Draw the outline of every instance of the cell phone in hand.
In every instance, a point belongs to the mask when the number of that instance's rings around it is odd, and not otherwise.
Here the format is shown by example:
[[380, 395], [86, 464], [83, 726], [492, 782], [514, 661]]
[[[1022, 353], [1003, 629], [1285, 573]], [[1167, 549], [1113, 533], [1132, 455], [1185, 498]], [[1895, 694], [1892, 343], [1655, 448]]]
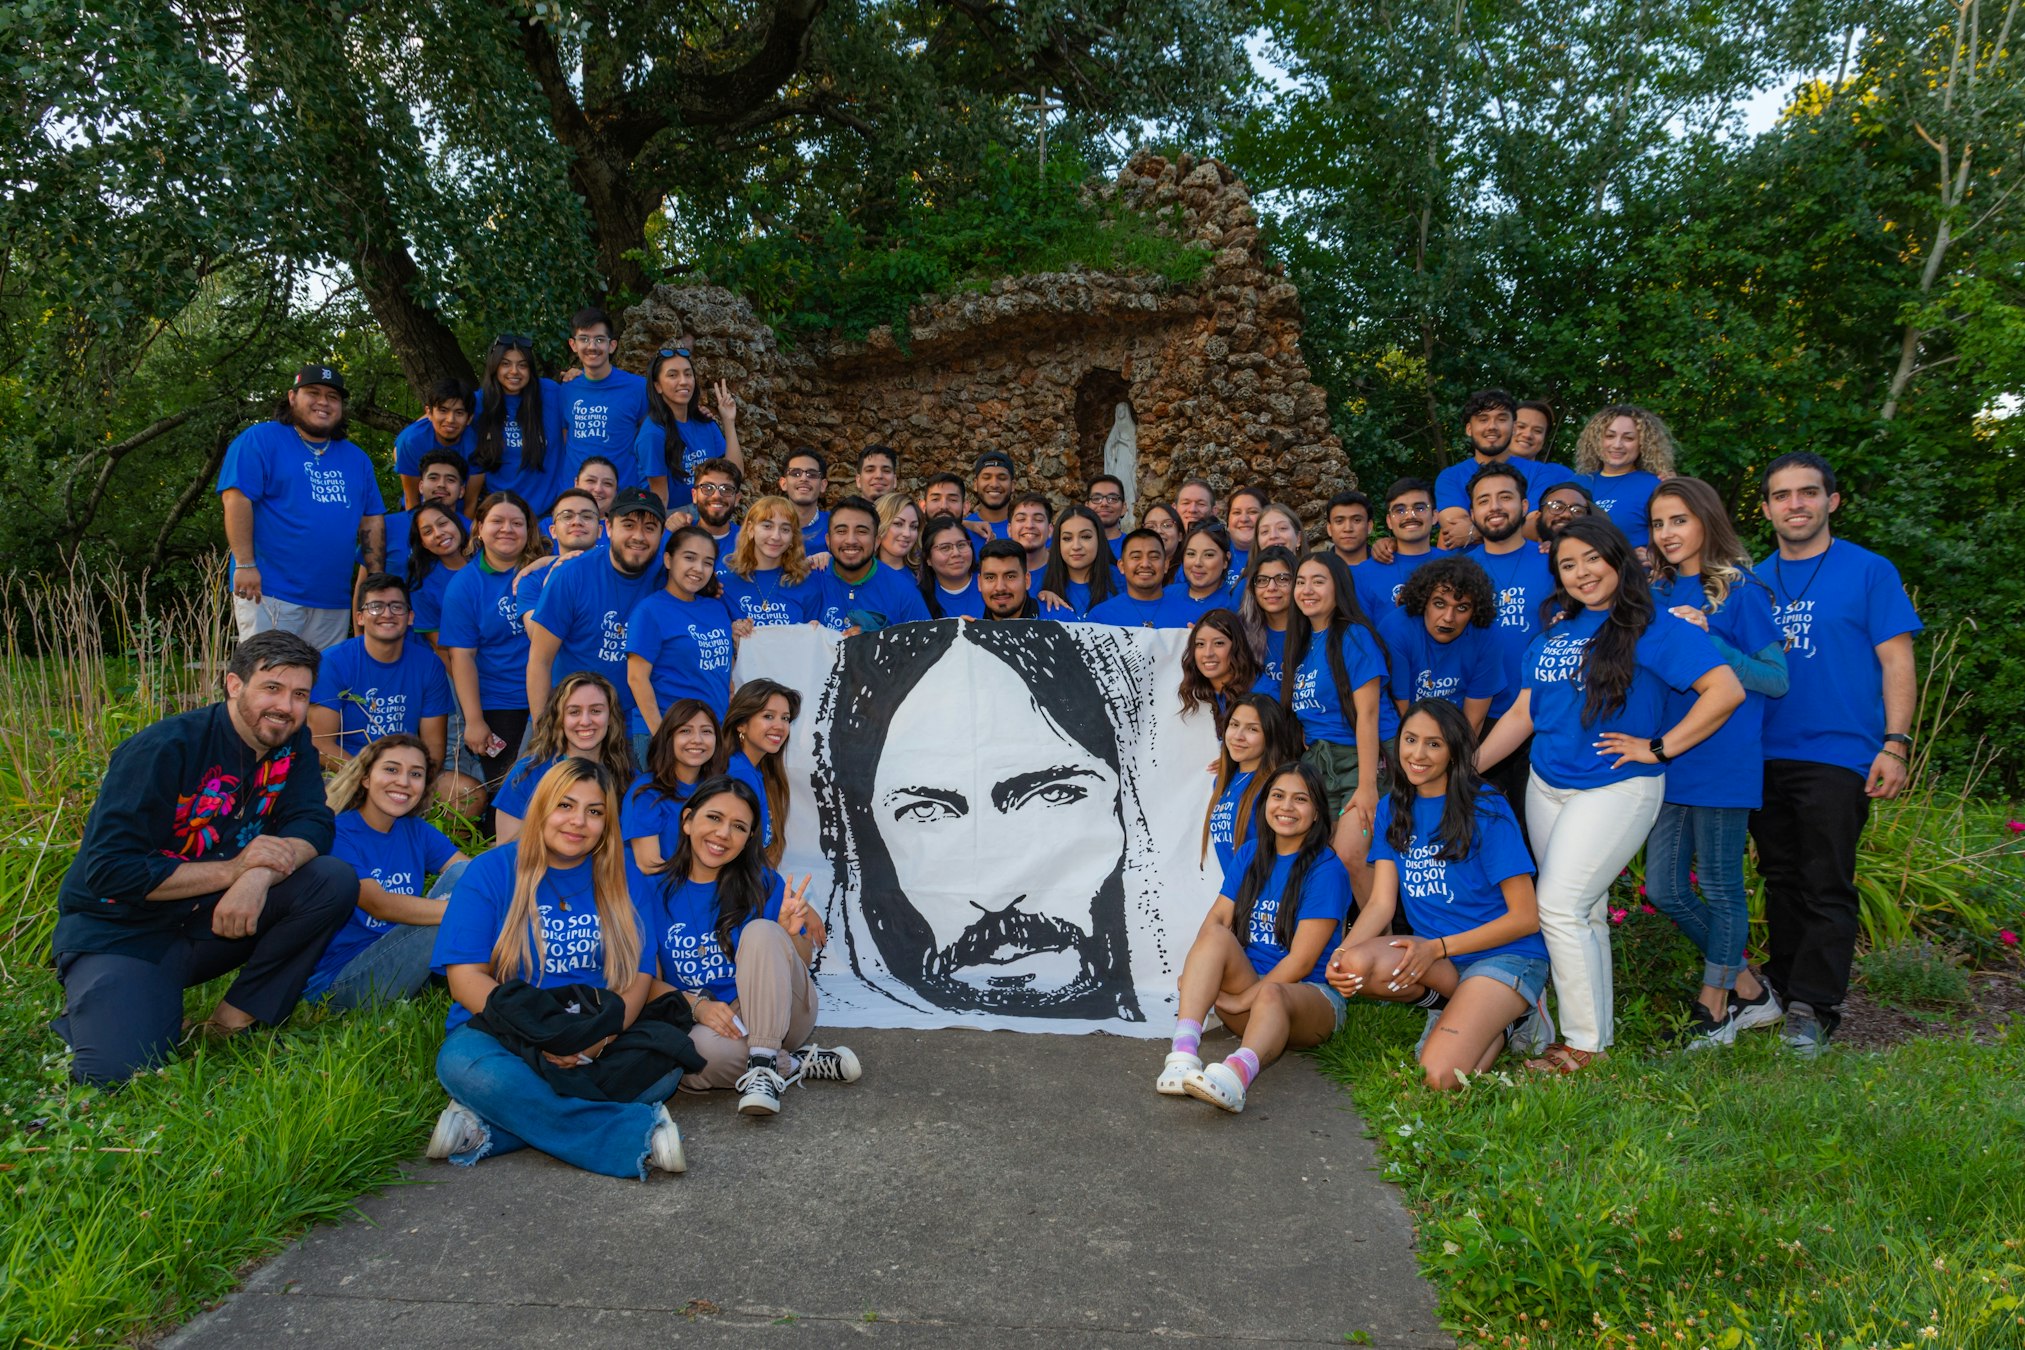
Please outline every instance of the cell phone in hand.
[[491, 757], [499, 755], [507, 748], [504, 740], [495, 734], [488, 738], [486, 750], [487, 757]]

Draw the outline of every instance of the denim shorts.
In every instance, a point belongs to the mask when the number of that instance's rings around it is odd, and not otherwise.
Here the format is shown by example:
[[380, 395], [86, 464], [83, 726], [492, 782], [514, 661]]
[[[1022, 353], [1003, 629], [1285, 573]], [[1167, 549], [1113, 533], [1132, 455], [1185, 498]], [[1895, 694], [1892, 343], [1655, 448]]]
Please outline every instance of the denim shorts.
[[1458, 966], [1459, 981], [1481, 976], [1491, 978], [1513, 989], [1530, 1005], [1539, 1003], [1547, 985], [1551, 967], [1548, 959], [1527, 956], [1513, 952], [1503, 952], [1483, 957]]
[[1327, 997], [1333, 1009], [1334, 1019], [1331, 1035], [1343, 1028], [1347, 1015], [1347, 1001], [1341, 993], [1327, 983], [1311, 982], [1311, 986], [1317, 989]]

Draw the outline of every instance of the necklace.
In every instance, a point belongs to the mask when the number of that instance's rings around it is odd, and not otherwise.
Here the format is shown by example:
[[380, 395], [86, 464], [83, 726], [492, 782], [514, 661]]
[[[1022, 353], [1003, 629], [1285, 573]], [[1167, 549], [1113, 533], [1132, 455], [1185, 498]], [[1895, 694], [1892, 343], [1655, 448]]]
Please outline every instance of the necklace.
[[1144, 601], [1132, 596], [1127, 592], [1125, 597], [1142, 618], [1142, 627], [1151, 628], [1156, 626], [1154, 620], [1157, 616], [1160, 600]]
[[331, 438], [326, 438], [320, 442], [314, 441], [298, 429], [297, 434], [307, 448], [316, 456], [320, 458], [326, 453], [332, 443]]
[[1493, 559], [1499, 556], [1491, 553], [1487, 549], [1481, 550], [1483, 565], [1493, 581], [1501, 604], [1523, 566], [1524, 545], [1518, 549], [1511, 550], [1506, 556], [1514, 560], [1509, 566], [1493, 566]]
[[1786, 600], [1787, 589], [1783, 579], [1783, 558], [1775, 553], [1773, 560], [1776, 593], [1780, 596], [1782, 610], [1789, 609], [1803, 601], [1823, 569], [1829, 550], [1824, 549], [1818, 558], [1806, 582], [1797, 594]]

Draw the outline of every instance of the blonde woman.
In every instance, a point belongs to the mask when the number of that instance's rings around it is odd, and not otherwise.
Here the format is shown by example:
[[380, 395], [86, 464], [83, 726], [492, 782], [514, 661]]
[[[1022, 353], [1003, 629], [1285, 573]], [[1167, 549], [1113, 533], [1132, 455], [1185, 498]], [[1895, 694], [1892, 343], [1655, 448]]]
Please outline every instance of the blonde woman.
[[1648, 502], [1661, 481], [1676, 474], [1676, 444], [1670, 430], [1657, 415], [1640, 406], [1610, 405], [1592, 415], [1579, 435], [1574, 454], [1574, 479], [1590, 492], [1597, 512], [1609, 516], [1644, 558], [1649, 544]]
[[718, 575], [724, 602], [735, 620], [748, 620], [755, 626], [800, 624], [816, 619], [821, 608], [821, 589], [805, 550], [798, 512], [783, 496], [765, 496], [754, 502], [747, 512], [735, 546], [727, 559], [721, 559]]
[[676, 1063], [631, 1100], [596, 1100], [573, 1094], [559, 1075], [596, 1075], [595, 1063], [614, 1037], [593, 1041], [574, 1054], [541, 1053], [538, 1061], [503, 1043], [494, 1028], [499, 994], [581, 985], [609, 991], [622, 1001], [619, 1029], [631, 1028], [648, 1001], [654, 953], [631, 895], [649, 896], [648, 881], [630, 864], [618, 830], [618, 783], [590, 760], [571, 758], [548, 770], [532, 796], [525, 836], [480, 855], [455, 887], [435, 946], [434, 965], [447, 978], [453, 999], [436, 1071], [451, 1098], [430, 1139], [427, 1156], [463, 1165], [529, 1146], [575, 1166], [604, 1175], [645, 1179], [650, 1166], [675, 1173], [685, 1169], [679, 1133], [664, 1107], [682, 1075]]
[[505, 775], [493, 797], [495, 837], [501, 844], [517, 839], [535, 790], [549, 769], [566, 757], [581, 757], [597, 763], [621, 784], [631, 783], [634, 767], [631, 743], [613, 686], [602, 675], [579, 671], [563, 678], [551, 691], [545, 710], [536, 722], [524, 752]]
[[876, 500], [878, 556], [881, 565], [917, 577], [921, 560], [919, 545], [923, 521], [920, 508], [907, 494], [892, 491]]
[[[368, 744], [330, 779], [325, 796], [336, 822], [330, 855], [350, 865], [359, 877], [359, 901], [349, 921], [330, 941], [304, 989], [304, 1001], [322, 1001], [339, 1011], [415, 996], [427, 984], [431, 951], [449, 891], [470, 861], [449, 838], [421, 817], [434, 767], [425, 744], [415, 734], [393, 733]], [[425, 878], [433, 873], [439, 880], [424, 893]]]

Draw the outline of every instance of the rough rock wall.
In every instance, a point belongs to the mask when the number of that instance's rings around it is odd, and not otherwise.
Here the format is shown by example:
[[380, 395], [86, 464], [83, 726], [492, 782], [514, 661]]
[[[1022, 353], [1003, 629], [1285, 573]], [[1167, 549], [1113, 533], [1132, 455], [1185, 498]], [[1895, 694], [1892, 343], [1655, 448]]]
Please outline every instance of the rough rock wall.
[[786, 353], [746, 302], [721, 287], [659, 288], [626, 315], [619, 362], [642, 373], [660, 346], [689, 346], [704, 380], [726, 379], [740, 398], [740, 436], [762, 482], [772, 484], [788, 448], [811, 444], [831, 457], [833, 488], [850, 482], [849, 460], [866, 444], [882, 441], [900, 452], [902, 486], [914, 487], [934, 471], [950, 470], [966, 477], [977, 453], [1002, 449], [1020, 466], [1019, 485], [1047, 491], [1060, 503], [1080, 500], [1086, 479], [1104, 470], [1104, 446], [1120, 402], [1129, 403], [1137, 441], [1136, 498], [1170, 500], [1185, 477], [1203, 476], [1222, 493], [1246, 482], [1264, 482], [1314, 520], [1327, 496], [1354, 483], [1299, 349], [1301, 314], [1296, 288], [1268, 267], [1259, 246], [1257, 219], [1244, 184], [1217, 161], [1141, 154], [1103, 191], [1147, 211], [1180, 207], [1186, 236], [1212, 250], [1212, 264], [1196, 284], [1176, 290], [1157, 278], [1090, 273], [1039, 274], [999, 280], [987, 290], [936, 299], [911, 311], [907, 347], [881, 328], [861, 342], [808, 343]]

